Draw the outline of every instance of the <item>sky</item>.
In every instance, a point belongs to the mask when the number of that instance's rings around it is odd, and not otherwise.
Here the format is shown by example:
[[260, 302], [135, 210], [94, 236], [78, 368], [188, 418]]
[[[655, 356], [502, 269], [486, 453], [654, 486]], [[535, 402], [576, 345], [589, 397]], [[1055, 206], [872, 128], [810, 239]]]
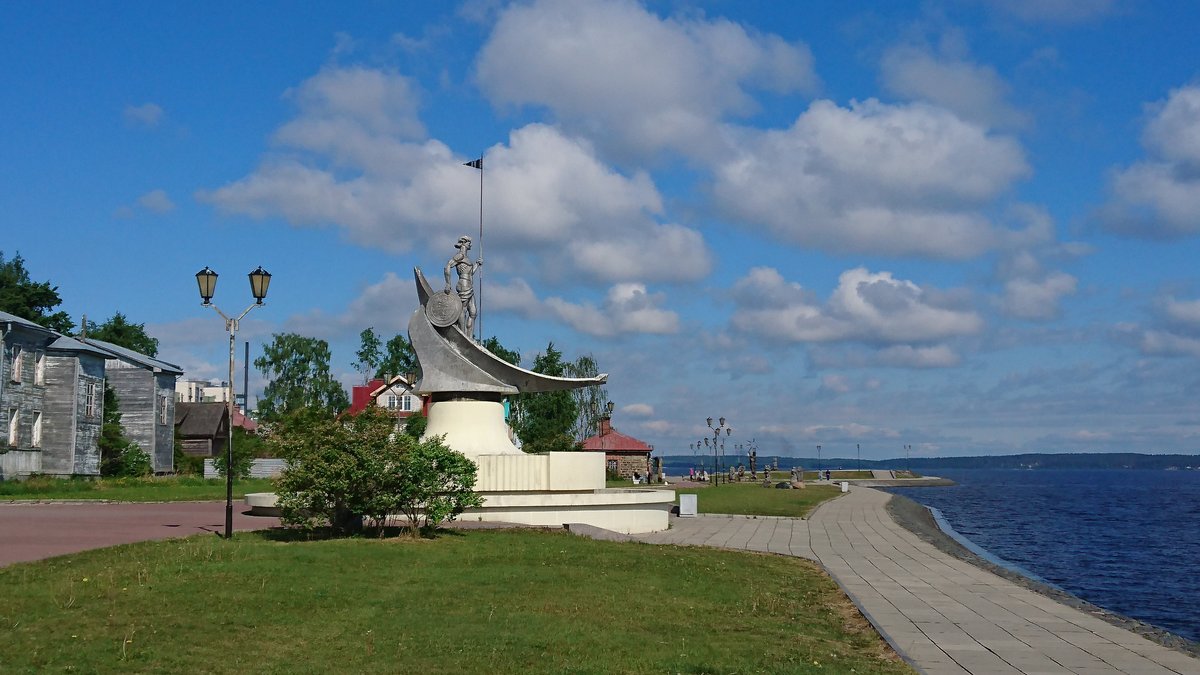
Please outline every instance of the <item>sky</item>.
[[[385, 339], [404, 331], [417, 302], [411, 271], [419, 265], [435, 279], [464, 233], [485, 256], [480, 293], [482, 332], [521, 352], [526, 365], [551, 342], [569, 359], [590, 353], [608, 374], [616, 428], [654, 445], [658, 454], [685, 454], [708, 433], [706, 417], [725, 417], [732, 430], [725, 452], [753, 441], [762, 455], [848, 457], [948, 456], [1034, 452], [1200, 452], [1200, 275], [1194, 262], [1200, 250], [1200, 5], [1112, 0], [954, 0], [915, 2], [602, 1], [467, 2], [0, 3], [0, 251], [23, 256], [34, 280], [53, 283], [76, 322], [124, 314], [160, 340], [160, 357], [183, 366], [187, 377], [225, 379], [228, 336], [218, 315], [200, 305], [194, 274], [207, 265], [220, 274], [214, 304], [236, 314], [253, 302], [244, 275], [260, 265], [274, 275], [266, 304], [243, 319], [237, 341], [249, 341], [252, 360], [275, 333], [292, 332], [329, 341], [335, 374], [348, 387], [362, 380], [353, 365], [361, 331], [370, 326]], [[480, 174], [462, 162], [484, 158], [483, 237], [479, 242]], [[252, 370], [251, 401], [265, 384]]]

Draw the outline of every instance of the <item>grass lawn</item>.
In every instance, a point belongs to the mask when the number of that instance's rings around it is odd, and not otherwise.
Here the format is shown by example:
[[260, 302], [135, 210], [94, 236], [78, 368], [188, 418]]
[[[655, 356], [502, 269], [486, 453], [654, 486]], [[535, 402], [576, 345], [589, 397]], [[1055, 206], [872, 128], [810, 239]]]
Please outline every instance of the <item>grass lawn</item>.
[[[197, 477], [102, 478], [92, 479], [62, 479], [47, 477], [33, 477], [20, 481], [0, 481], [0, 500], [75, 499], [91, 499], [135, 502], [225, 500], [226, 486], [224, 479], [205, 479]], [[234, 496], [239, 499], [247, 493], [275, 491], [273, 481], [266, 479], [234, 479]]]
[[677, 494], [696, 494], [698, 511], [707, 514], [724, 514], [782, 516], [803, 518], [820, 503], [839, 494], [841, 489], [832, 485], [810, 485], [804, 489], [787, 489], [765, 488], [757, 483], [734, 483], [700, 488], [676, 488]]
[[360, 539], [304, 542], [273, 541], [270, 534], [238, 534], [231, 543], [210, 536], [128, 545], [0, 568], [0, 661], [5, 672], [193, 672], [625, 673], [912, 673], [886, 646], [828, 577], [802, 559], [710, 549], [594, 541], [560, 532], [479, 530], [447, 533], [434, 540]]

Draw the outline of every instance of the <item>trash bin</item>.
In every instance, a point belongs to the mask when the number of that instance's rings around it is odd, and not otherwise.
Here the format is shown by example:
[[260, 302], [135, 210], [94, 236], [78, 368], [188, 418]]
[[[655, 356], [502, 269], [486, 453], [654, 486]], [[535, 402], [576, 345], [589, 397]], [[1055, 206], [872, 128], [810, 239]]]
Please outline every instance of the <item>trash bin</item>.
[[698, 514], [697, 503], [697, 495], [693, 494], [682, 494], [679, 497], [680, 502], [679, 511], [679, 517], [694, 517]]
[[845, 493], [849, 491], [849, 483], [846, 481], [842, 481], [841, 484], [841, 492]]

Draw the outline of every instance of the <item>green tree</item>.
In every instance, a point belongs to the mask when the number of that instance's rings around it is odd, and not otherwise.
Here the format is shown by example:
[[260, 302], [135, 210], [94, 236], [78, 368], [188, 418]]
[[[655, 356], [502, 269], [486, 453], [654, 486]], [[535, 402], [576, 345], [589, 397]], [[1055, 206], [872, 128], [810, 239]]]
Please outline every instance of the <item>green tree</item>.
[[[238, 479], [250, 478], [253, 461], [256, 457], [268, 456], [270, 451], [264, 440], [255, 434], [250, 433], [240, 426], [234, 426], [233, 431], [233, 461], [234, 477]], [[224, 478], [227, 461], [227, 452], [220, 452], [214, 459], [214, 467], [220, 477]]]
[[382, 537], [387, 516], [399, 513], [408, 516], [409, 530], [415, 537], [419, 530], [429, 531], [442, 521], [455, 519], [464, 509], [481, 505], [482, 499], [473, 492], [477, 468], [468, 458], [447, 448], [439, 437], [422, 442], [405, 433], [395, 434], [395, 420], [384, 410], [371, 408], [344, 420], [335, 420], [311, 410], [300, 411], [281, 420], [269, 440], [278, 455], [288, 460], [288, 467], [278, 480], [277, 493], [283, 522], [312, 530], [327, 522], [336, 534], [348, 534], [361, 528], [365, 520], [374, 524]]
[[[525, 394], [520, 397], [520, 416], [516, 427], [524, 452], [535, 453], [578, 450], [579, 445], [571, 433], [577, 414], [576, 405], [570, 391], [556, 391]], [[562, 360], [562, 354], [551, 342], [544, 353], [539, 354], [534, 358], [533, 371], [552, 376], [564, 376], [566, 367]]]
[[367, 382], [379, 372], [379, 365], [383, 359], [382, 344], [372, 326], [360, 332], [360, 348], [356, 353], [357, 360], [354, 364], [354, 368], [364, 375], [364, 383]]
[[386, 378], [397, 375], [416, 375], [419, 379], [420, 367], [414, 350], [408, 339], [402, 334], [397, 334], [386, 343], [383, 357], [378, 366], [376, 376]]
[[[569, 391], [575, 403], [577, 414], [571, 432], [576, 441], [581, 441], [599, 433], [599, 421], [603, 412], [602, 408], [608, 401], [607, 389], [602, 385], [591, 385]], [[566, 364], [564, 370], [568, 377], [582, 378], [599, 376], [600, 372], [594, 357], [590, 354], [585, 354]]]
[[333, 378], [330, 368], [331, 351], [326, 341], [290, 333], [274, 334], [272, 342], [264, 347], [262, 355], [254, 360], [254, 365], [268, 381], [258, 407], [260, 415], [264, 420], [273, 421], [304, 408], [313, 408], [331, 416], [349, 407], [349, 401], [343, 386]]
[[[521, 358], [519, 351], [511, 350], [503, 346], [496, 337], [492, 336], [486, 339], [482, 344], [484, 348], [496, 356], [513, 365], [520, 366]], [[514, 431], [518, 428], [521, 417], [521, 396], [509, 397], [509, 416], [507, 423]]]
[[119, 399], [112, 387], [106, 383], [104, 390], [104, 406], [100, 438], [96, 441], [101, 455], [100, 474], [106, 477], [133, 477], [149, 475], [152, 471], [152, 463], [150, 457], [125, 435], [119, 403]]
[[146, 332], [144, 324], [131, 323], [122, 313], [117, 312], [102, 324], [97, 324], [92, 321], [87, 321], [86, 328], [87, 337], [108, 342], [151, 357], [157, 356], [159, 341]]
[[21, 256], [18, 252], [10, 261], [5, 259], [3, 251], [0, 251], [0, 310], [21, 317], [65, 334], [70, 332], [73, 327], [73, 322], [65, 311], [52, 312], [62, 303], [57, 286], [51, 286], [49, 282], [33, 282]]
[[408, 417], [405, 422], [404, 432], [415, 439], [419, 439], [426, 431], [428, 424], [428, 418], [419, 410]]
[[521, 356], [519, 352], [505, 348], [494, 335], [483, 342], [483, 347], [496, 356], [513, 365], [520, 366], [521, 362]]

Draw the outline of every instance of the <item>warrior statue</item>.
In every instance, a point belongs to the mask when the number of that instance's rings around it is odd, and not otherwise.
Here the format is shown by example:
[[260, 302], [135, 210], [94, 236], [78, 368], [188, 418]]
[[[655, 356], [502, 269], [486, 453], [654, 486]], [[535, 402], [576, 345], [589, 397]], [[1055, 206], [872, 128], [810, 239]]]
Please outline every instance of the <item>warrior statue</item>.
[[469, 259], [468, 254], [472, 244], [470, 236], [462, 236], [454, 246], [458, 251], [447, 262], [444, 269], [445, 281], [445, 292], [449, 293], [451, 289], [451, 268], [455, 269], [458, 276], [456, 290], [462, 304], [462, 310], [459, 320], [459, 326], [463, 333], [471, 337], [473, 333], [477, 310], [474, 295], [474, 273], [484, 264], [481, 256], [475, 263]]

